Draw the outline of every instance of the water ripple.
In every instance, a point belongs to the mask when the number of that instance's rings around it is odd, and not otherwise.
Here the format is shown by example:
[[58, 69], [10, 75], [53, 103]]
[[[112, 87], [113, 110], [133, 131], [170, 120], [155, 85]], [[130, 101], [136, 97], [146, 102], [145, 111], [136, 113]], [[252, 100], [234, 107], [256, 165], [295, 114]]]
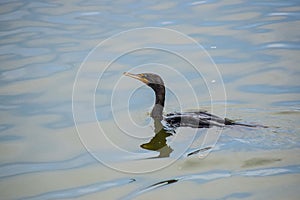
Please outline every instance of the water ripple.
[[36, 48], [22, 47], [19, 45], [2, 45], [0, 48], [0, 54], [15, 54], [19, 55], [23, 57], [39, 56], [42, 55], [47, 54], [51, 51], [49, 49], [45, 48]]
[[296, 17], [300, 16], [300, 13], [294, 12], [271, 12], [273, 13], [269, 13], [268, 16], [296, 16]]
[[8, 95], [0, 95], [0, 110], [5, 110], [21, 108], [23, 109], [22, 105], [26, 104], [32, 101], [32, 99], [37, 98], [41, 96], [41, 93], [22, 93], [24, 94]]
[[0, 180], [14, 176], [16, 176], [31, 173], [42, 172], [46, 171], [63, 170], [72, 169], [81, 167], [96, 163], [95, 159], [89, 154], [84, 154], [77, 156], [67, 160], [53, 162], [31, 163], [14, 163], [4, 164], [0, 165]]
[[[12, 128], [14, 125], [12, 124], [0, 124], [0, 132], [5, 131]], [[0, 106], [0, 111], [1, 109], [1, 104]]]
[[298, 107], [299, 109], [300, 105], [300, 100], [297, 100], [293, 101], [277, 101], [272, 103], [273, 106], [278, 106], [293, 107]]
[[250, 1], [250, 4], [257, 6], [265, 6], [270, 7], [268, 6], [275, 7], [282, 7], [295, 6], [297, 3], [297, 1], [294, 2], [290, 1]]
[[28, 199], [33, 200], [43, 200], [48, 199], [46, 200], [55, 199], [76, 198], [81, 197], [79, 196], [87, 195], [93, 193], [99, 192], [105, 190], [115, 187], [122, 186], [128, 184], [129, 184], [135, 181], [135, 179], [118, 179], [120, 180], [116, 180], [105, 182], [100, 182], [89, 185], [84, 185], [84, 186], [67, 189], [49, 192], [41, 194], [34, 196], [23, 198], [20, 199], [24, 200]]
[[145, 193], [150, 192], [159, 188], [169, 186], [170, 184], [174, 184], [179, 183], [183, 181], [194, 181], [200, 184], [202, 184], [219, 179], [227, 178], [232, 177], [258, 177], [275, 176], [289, 174], [298, 174], [300, 171], [300, 166], [298, 165], [294, 165], [292, 166], [280, 167], [255, 169], [253, 170], [248, 170], [236, 172], [226, 171], [212, 171], [204, 173], [197, 174], [185, 175], [180, 177], [176, 177], [171, 179], [165, 180], [158, 182], [146, 187], [137, 190], [133, 192], [122, 198], [122, 200], [132, 199]]
[[264, 84], [254, 84], [252, 85], [245, 85], [238, 87], [239, 90], [243, 92], [253, 93], [268, 94], [277, 94], [294, 93], [300, 93], [300, 86], [296, 85], [292, 85], [288, 86], [280, 85], [276, 86]]
[[[44, 64], [36, 64], [24, 65], [23, 67], [16, 69], [12, 70], [8, 70], [0, 74], [0, 77], [2, 81], [14, 81], [32, 79], [40, 78], [44, 77], [48, 77], [54, 74], [71, 69], [73, 67], [69, 65], [60, 65], [56, 66], [53, 64], [48, 64], [42, 63]], [[31, 72], [35, 71], [34, 72], [34, 73]]]
[[300, 43], [283, 42], [271, 42], [273, 43], [268, 43], [262, 44], [257, 48], [259, 49], [282, 49], [299, 50], [300, 48]]
[[12, 135], [1, 135], [0, 138], [0, 142], [12, 141], [19, 140], [23, 138], [22, 136]]

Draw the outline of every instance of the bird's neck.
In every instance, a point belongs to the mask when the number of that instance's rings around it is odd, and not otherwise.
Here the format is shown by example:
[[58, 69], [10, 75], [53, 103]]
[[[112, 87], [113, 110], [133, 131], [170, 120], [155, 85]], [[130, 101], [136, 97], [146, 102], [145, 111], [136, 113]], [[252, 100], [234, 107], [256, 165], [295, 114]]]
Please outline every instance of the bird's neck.
[[162, 115], [164, 106], [165, 98], [165, 87], [163, 85], [159, 85], [154, 91], [155, 91], [155, 97], [156, 95], [155, 104], [153, 108], [151, 113], [151, 117], [157, 120], [161, 120], [163, 119]]

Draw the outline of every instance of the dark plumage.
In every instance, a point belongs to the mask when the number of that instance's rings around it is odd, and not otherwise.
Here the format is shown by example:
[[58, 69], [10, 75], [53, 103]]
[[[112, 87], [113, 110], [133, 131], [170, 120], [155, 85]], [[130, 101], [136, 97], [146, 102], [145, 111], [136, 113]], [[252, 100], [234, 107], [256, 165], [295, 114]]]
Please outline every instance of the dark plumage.
[[132, 73], [125, 72], [124, 75], [131, 77], [140, 81], [144, 83], [148, 86], [152, 88], [155, 93], [156, 98], [155, 100], [155, 104], [153, 108], [151, 113], [151, 117], [156, 120], [162, 120], [164, 119], [167, 123], [169, 127], [181, 127], [204, 128], [208, 128], [214, 126], [221, 127], [227, 125], [238, 125], [252, 127], [256, 127], [256, 125], [252, 125], [235, 122], [226, 118], [224, 119], [212, 114], [208, 113], [204, 111], [191, 112], [175, 113], [170, 113], [164, 116], [163, 115], [163, 111], [165, 99], [165, 88], [164, 83], [162, 79], [159, 75], [151, 73], [132, 74]]

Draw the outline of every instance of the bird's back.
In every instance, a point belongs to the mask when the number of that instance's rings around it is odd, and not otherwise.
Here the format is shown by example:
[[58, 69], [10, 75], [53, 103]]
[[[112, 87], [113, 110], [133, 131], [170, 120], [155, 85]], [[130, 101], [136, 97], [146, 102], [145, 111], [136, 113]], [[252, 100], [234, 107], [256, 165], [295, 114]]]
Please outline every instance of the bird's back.
[[183, 127], [202, 128], [208, 128], [214, 126], [221, 127], [228, 124], [230, 122], [225, 119], [219, 117], [215, 115], [208, 113], [204, 111], [197, 111], [195, 112], [188, 112], [178, 113], [180, 112], [171, 113], [167, 114], [164, 118], [168, 125], [172, 127]]

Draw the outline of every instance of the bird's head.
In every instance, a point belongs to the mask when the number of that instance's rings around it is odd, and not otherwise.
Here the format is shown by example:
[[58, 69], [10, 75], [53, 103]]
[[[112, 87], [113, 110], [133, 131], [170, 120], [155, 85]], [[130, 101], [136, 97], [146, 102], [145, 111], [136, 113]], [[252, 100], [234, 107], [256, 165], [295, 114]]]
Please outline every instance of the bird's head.
[[159, 75], [151, 73], [147, 73], [133, 74], [128, 72], [124, 72], [124, 75], [138, 80], [144, 83], [150, 87], [151, 87], [155, 92], [157, 88], [159, 88], [164, 87], [164, 83], [162, 79]]
[[162, 111], [164, 106], [165, 98], [165, 88], [164, 83], [160, 76], [156, 74], [150, 73], [146, 73], [134, 74], [126, 72], [123, 74], [125, 75], [138, 80], [144, 83], [148, 86], [152, 88], [155, 93], [156, 99], [154, 108], [153, 108], [151, 113], [151, 117], [161, 120], [162, 118]]

